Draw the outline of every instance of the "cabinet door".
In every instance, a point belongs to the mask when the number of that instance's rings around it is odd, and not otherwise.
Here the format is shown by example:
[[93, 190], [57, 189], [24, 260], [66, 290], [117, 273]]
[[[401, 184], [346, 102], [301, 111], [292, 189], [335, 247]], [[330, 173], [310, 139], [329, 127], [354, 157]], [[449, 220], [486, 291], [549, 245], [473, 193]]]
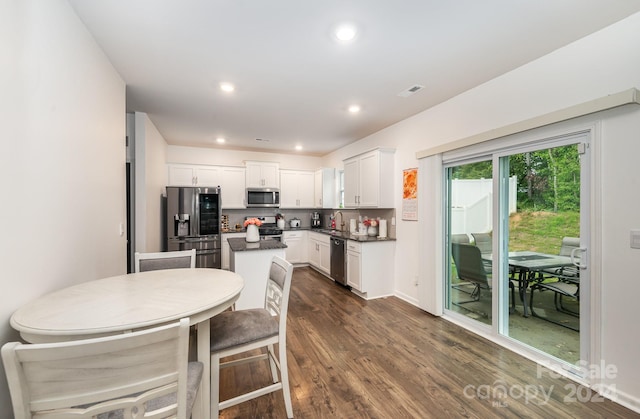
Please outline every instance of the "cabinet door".
[[171, 186], [193, 186], [195, 182], [195, 177], [194, 168], [189, 166], [169, 165], [168, 170], [169, 174], [168, 184]]
[[347, 284], [358, 291], [362, 291], [361, 282], [361, 274], [360, 263], [361, 259], [360, 257], [360, 253], [348, 250], [347, 253]]
[[321, 208], [336, 208], [337, 194], [335, 176], [336, 178], [335, 169], [331, 168], [325, 168], [315, 171], [315, 181], [314, 190], [315, 194], [314, 201], [314, 207]]
[[344, 206], [348, 208], [358, 207], [359, 183], [359, 163], [358, 159], [352, 159], [344, 162]]
[[315, 240], [309, 240], [308, 255], [309, 260], [309, 264], [319, 269], [320, 269], [320, 255], [319, 242]]
[[246, 162], [246, 187], [263, 187], [262, 170], [261, 165], [256, 163], [252, 163]]
[[222, 167], [221, 172], [221, 190], [222, 208], [245, 208], [245, 169], [241, 167]]
[[306, 232], [284, 232], [284, 243], [288, 246], [285, 250], [286, 254], [286, 260], [292, 263], [307, 263], [306, 252]]
[[359, 163], [359, 197], [358, 206], [363, 207], [378, 207], [379, 179], [379, 155], [377, 151], [374, 151], [361, 156]]
[[319, 242], [319, 246], [320, 268], [322, 270], [326, 273], [330, 273], [330, 243], [322, 241], [324, 242]]
[[298, 203], [299, 207], [304, 208], [314, 208], [314, 172], [300, 172], [298, 175]]
[[280, 173], [280, 204], [281, 208], [295, 208], [299, 206], [298, 189], [298, 172], [281, 170]]
[[216, 187], [220, 185], [221, 181], [221, 175], [220, 168], [212, 166], [213, 167], [198, 167], [195, 173], [195, 184], [199, 186], [210, 187]]
[[323, 208], [323, 172], [321, 168], [315, 172], [314, 177], [314, 207], [319, 208]]
[[264, 181], [264, 187], [277, 188], [279, 187], [279, 165], [276, 163], [268, 163], [263, 165], [262, 166], [262, 177]]
[[251, 162], [247, 161], [245, 165], [246, 169], [246, 187], [256, 187], [279, 188], [279, 163], [263, 162]]

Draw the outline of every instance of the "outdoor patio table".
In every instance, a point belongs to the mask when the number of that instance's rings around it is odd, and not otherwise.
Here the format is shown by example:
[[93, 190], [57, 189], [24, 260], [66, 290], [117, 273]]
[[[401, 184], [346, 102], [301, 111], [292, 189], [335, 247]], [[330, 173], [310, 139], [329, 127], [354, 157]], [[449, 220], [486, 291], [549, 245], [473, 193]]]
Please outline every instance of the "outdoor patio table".
[[[523, 317], [529, 317], [529, 312], [527, 304], [527, 290], [530, 284], [539, 279], [538, 272], [546, 269], [557, 268], [574, 265], [570, 257], [529, 251], [515, 251], [509, 253], [508, 263], [517, 275], [519, 287], [519, 293], [523, 306]], [[492, 260], [492, 255], [486, 255], [486, 260]]]

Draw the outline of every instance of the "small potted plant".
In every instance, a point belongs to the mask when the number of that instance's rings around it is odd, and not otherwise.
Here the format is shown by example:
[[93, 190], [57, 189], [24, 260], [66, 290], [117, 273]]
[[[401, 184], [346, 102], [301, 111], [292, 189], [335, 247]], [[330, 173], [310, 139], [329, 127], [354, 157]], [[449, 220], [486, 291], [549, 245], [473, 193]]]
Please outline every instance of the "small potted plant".
[[244, 226], [246, 229], [246, 236], [245, 240], [248, 242], [257, 242], [260, 240], [258, 227], [262, 225], [262, 221], [257, 218], [249, 218], [244, 221]]
[[366, 218], [363, 220], [363, 224], [367, 227], [367, 234], [370, 236], [376, 236], [377, 234], [377, 229], [378, 223], [377, 219], [370, 219]]

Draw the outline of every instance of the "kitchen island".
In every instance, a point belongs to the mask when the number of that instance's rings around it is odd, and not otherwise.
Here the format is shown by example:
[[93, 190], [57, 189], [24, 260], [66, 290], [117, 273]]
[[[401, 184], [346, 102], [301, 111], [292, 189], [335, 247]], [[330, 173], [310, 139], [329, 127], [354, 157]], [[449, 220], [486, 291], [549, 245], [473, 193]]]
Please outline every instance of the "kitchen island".
[[260, 308], [264, 307], [265, 291], [271, 263], [273, 257], [278, 256], [284, 259], [287, 246], [283, 243], [277, 240], [261, 240], [254, 243], [250, 242], [246, 242], [245, 238], [228, 238], [230, 253], [230, 270], [242, 276], [245, 282], [244, 288], [240, 296], [236, 302], [236, 309], [241, 309]]

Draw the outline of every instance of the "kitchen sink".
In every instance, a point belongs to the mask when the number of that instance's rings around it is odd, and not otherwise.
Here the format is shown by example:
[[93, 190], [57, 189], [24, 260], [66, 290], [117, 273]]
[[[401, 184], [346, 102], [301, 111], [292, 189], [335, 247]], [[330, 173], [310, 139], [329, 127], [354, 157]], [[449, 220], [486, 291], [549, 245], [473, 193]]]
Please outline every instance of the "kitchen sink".
[[319, 232], [326, 234], [331, 234], [329, 235], [341, 237], [346, 234], [345, 233], [338, 230], [324, 229], [320, 229]]

